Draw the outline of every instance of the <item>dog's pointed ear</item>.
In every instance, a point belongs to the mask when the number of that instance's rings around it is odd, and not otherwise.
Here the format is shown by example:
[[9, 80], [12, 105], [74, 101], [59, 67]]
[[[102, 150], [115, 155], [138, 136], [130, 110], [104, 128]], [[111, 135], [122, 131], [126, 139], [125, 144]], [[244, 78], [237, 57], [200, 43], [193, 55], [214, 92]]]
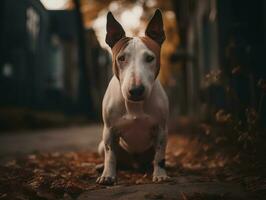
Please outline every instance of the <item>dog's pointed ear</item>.
[[165, 35], [163, 25], [163, 21], [161, 12], [158, 8], [155, 12], [154, 16], [153, 16], [148, 25], [145, 32], [145, 35], [149, 37], [155, 41], [160, 45], [164, 42], [165, 38]]
[[107, 17], [107, 21], [106, 30], [107, 32], [105, 40], [108, 45], [112, 48], [121, 38], [125, 37], [125, 32], [124, 30], [117, 20], [116, 20], [111, 12], [108, 12]]

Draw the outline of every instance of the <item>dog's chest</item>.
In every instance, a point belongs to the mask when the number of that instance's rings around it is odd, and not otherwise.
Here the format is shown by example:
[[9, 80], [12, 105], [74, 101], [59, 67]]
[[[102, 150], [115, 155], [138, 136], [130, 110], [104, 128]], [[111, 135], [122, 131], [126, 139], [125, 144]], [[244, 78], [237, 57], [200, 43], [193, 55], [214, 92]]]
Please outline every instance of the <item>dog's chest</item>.
[[135, 153], [140, 153], [146, 150], [150, 147], [151, 147], [155, 130], [155, 124], [156, 124], [154, 119], [148, 115], [144, 114], [140, 115], [129, 115], [127, 114], [122, 117], [119, 121], [118, 127], [120, 134], [120, 142], [121, 146], [130, 152]]

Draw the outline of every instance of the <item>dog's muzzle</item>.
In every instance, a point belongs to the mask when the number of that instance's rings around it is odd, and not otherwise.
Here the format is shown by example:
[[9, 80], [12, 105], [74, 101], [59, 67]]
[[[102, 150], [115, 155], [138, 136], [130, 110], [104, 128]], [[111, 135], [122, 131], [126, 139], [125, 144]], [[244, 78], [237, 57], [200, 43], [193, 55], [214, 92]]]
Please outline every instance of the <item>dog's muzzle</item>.
[[140, 86], [135, 86], [130, 89], [129, 92], [129, 100], [134, 101], [142, 101], [144, 98], [145, 87], [142, 85], [138, 85]]

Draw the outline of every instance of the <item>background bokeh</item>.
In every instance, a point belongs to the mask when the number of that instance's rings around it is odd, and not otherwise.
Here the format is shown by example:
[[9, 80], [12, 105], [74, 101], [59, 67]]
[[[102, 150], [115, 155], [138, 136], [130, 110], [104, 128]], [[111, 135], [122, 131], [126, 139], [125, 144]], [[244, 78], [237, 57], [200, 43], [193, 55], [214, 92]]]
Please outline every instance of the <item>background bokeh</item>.
[[171, 108], [171, 121], [187, 118], [198, 121], [216, 122], [220, 120], [234, 120], [246, 125], [249, 115], [257, 119], [261, 125], [265, 125], [265, 78], [266, 74], [264, 54], [265, 46], [265, 2], [261, 0], [252, 2], [236, 0], [232, 1], [202, 0], [204, 1], [186, 0], [119, 0], [115, 1], [107, 0], [23, 0], [18, 2], [14, 0], [5, 0], [1, 2], [0, 63], [0, 130], [39, 128], [54, 126], [63, 126], [74, 123], [81, 124], [97, 121], [101, 122], [101, 101], [109, 80], [112, 75], [110, 50], [104, 41], [105, 35], [106, 14], [110, 9], [129, 35], [142, 35], [148, 21], [156, 8], [160, 8], [163, 13], [165, 30], [167, 38], [162, 48], [161, 72], [159, 77], [168, 94]]

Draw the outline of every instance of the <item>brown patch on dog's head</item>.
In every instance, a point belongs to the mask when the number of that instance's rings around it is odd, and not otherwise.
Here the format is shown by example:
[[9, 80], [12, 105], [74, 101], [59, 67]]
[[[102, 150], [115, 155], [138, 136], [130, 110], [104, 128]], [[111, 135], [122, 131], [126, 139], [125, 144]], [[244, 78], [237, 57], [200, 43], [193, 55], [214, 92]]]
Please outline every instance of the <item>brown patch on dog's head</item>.
[[121, 50], [126, 49], [124, 48], [128, 45], [129, 41], [133, 38], [129, 37], [124, 37], [121, 39], [113, 46], [112, 51], [112, 62], [113, 72], [118, 79], [119, 79], [119, 70], [116, 62], [116, 58], [118, 54]]
[[[106, 37], [106, 43], [111, 47], [112, 51], [113, 72], [118, 79], [119, 79], [119, 70], [116, 62], [116, 58], [119, 52], [124, 49], [132, 38], [130, 37], [126, 37], [124, 29], [114, 17], [111, 12], [108, 12], [107, 17], [107, 23], [106, 28], [107, 32]], [[163, 42], [165, 39], [165, 34], [163, 28], [163, 24], [162, 15], [159, 9], [157, 9], [154, 15], [150, 21], [146, 29], [145, 33], [146, 37], [140, 37], [140, 38], [145, 45], [155, 54], [157, 60], [156, 63], [157, 70], [156, 71], [155, 78], [157, 77], [160, 69], [160, 56], [161, 46]]]
[[156, 77], [157, 77], [159, 73], [160, 69], [160, 58], [161, 46], [163, 43], [165, 39], [165, 35], [163, 25], [162, 15], [160, 10], [158, 8], [155, 12], [155, 13], [148, 24], [148, 25], [145, 32], [146, 37], [140, 37], [140, 38], [144, 43], [155, 55], [157, 60], [156, 65], [157, 69], [155, 78]]
[[140, 37], [140, 38], [142, 41], [148, 48], [149, 49], [155, 54], [156, 58], [156, 67], [157, 69], [155, 73], [155, 79], [156, 79], [159, 73], [160, 69], [160, 58], [161, 46], [153, 40], [150, 38], [146, 36], [147, 37]]

